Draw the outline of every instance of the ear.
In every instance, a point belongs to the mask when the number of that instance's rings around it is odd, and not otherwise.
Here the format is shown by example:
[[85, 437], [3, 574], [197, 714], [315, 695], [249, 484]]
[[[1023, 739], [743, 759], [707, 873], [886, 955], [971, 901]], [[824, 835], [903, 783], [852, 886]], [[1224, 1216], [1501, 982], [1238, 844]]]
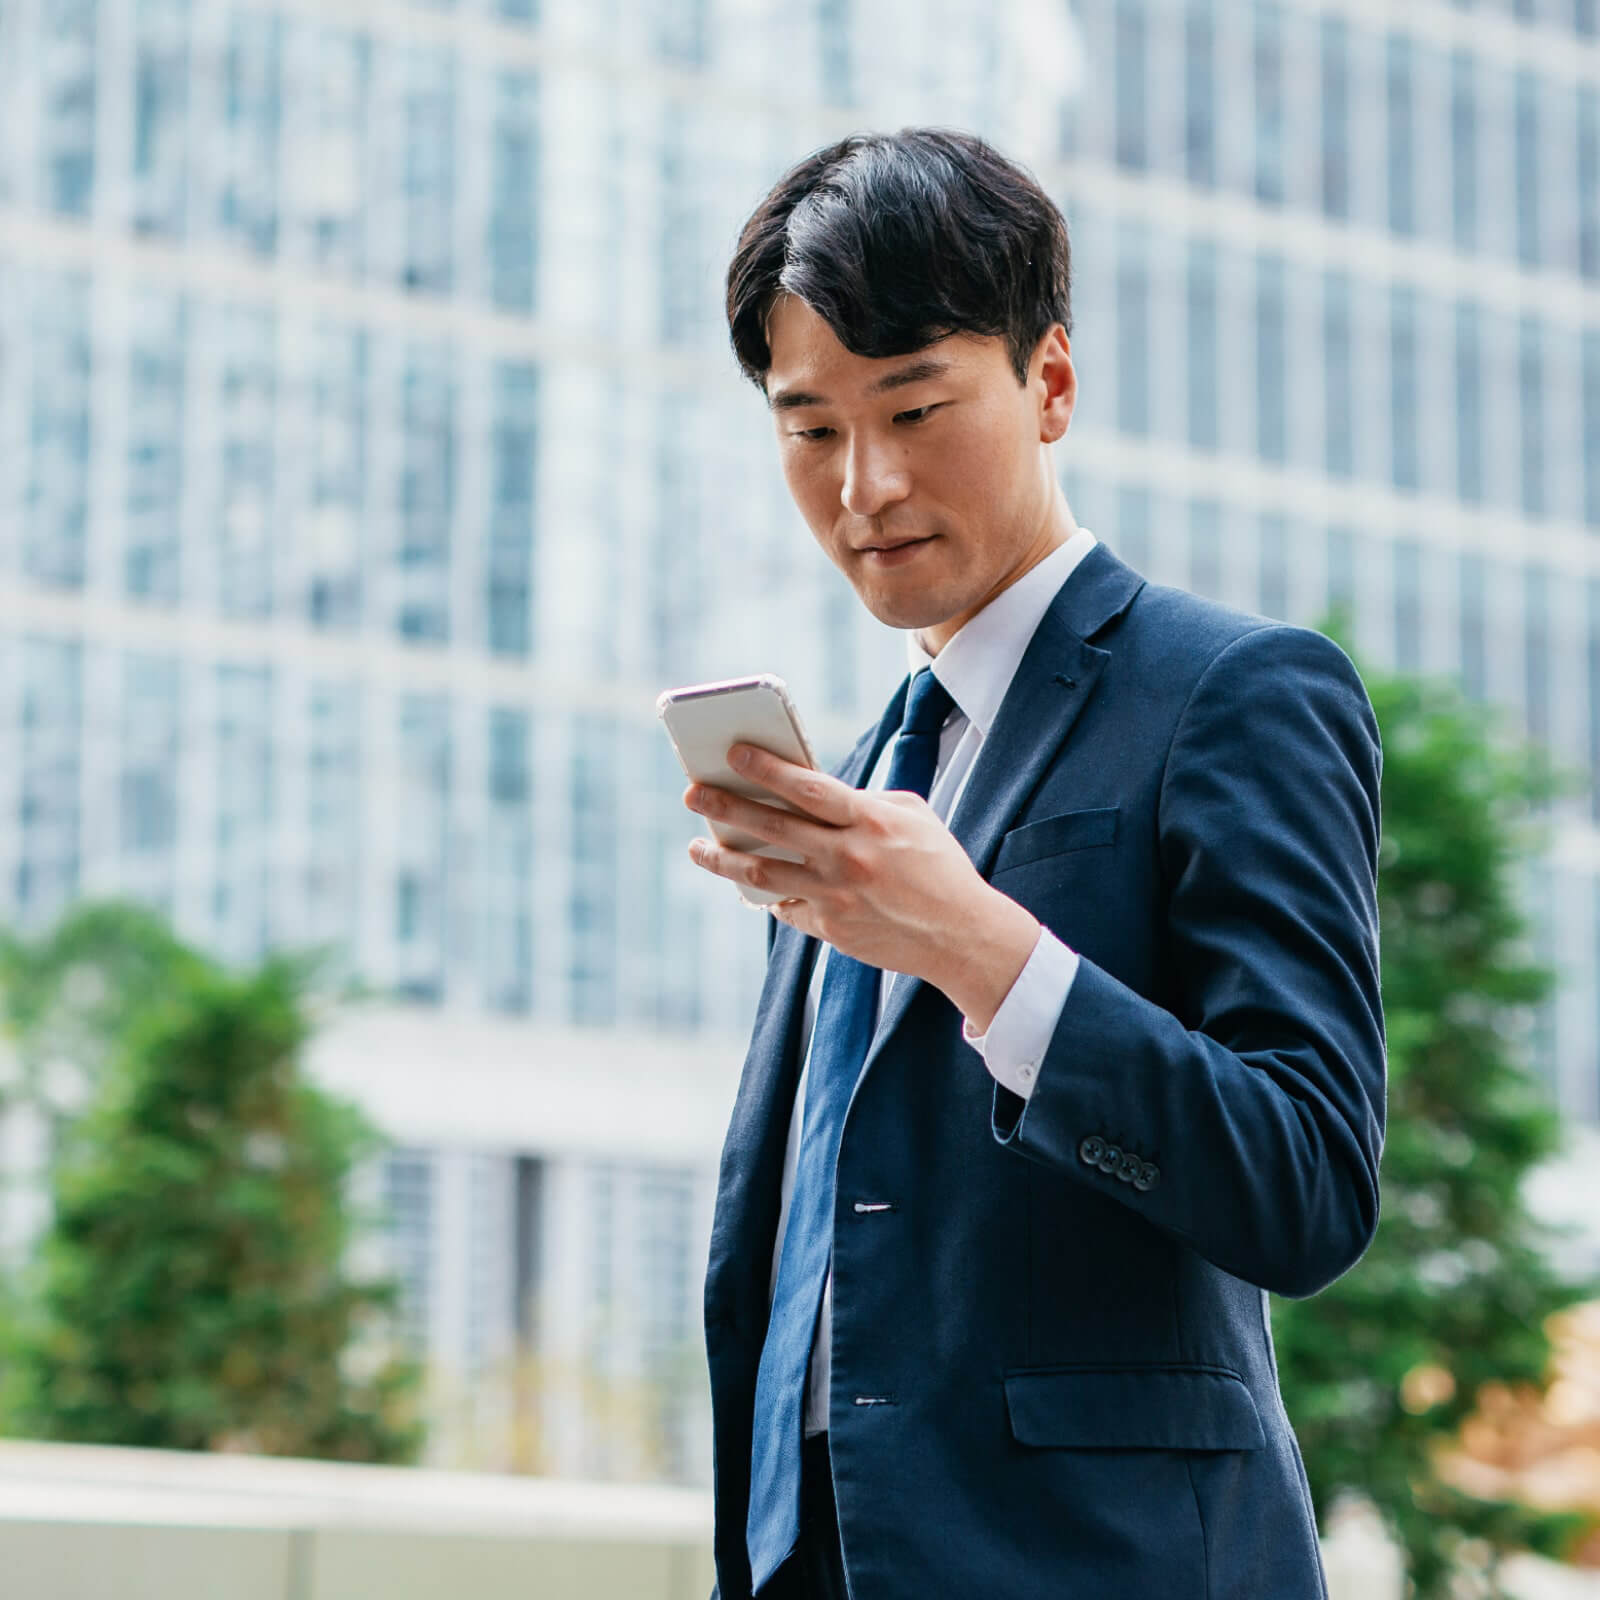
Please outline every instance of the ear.
[[1070, 342], [1063, 326], [1059, 323], [1052, 326], [1042, 338], [1031, 363], [1033, 388], [1040, 398], [1039, 426], [1041, 443], [1053, 444], [1067, 432], [1075, 406], [1077, 386], [1075, 370], [1070, 353]]

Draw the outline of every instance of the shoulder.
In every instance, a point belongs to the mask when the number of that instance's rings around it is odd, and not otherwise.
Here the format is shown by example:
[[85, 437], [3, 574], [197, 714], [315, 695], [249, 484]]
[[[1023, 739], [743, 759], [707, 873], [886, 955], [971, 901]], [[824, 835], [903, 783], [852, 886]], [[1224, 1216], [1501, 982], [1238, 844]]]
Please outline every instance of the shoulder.
[[1252, 678], [1301, 681], [1307, 675], [1360, 688], [1359, 673], [1337, 641], [1316, 630], [1228, 606], [1176, 587], [1146, 582], [1119, 627], [1116, 649], [1132, 654], [1142, 670], [1157, 675], [1186, 702], [1196, 690], [1225, 684], [1233, 690]]

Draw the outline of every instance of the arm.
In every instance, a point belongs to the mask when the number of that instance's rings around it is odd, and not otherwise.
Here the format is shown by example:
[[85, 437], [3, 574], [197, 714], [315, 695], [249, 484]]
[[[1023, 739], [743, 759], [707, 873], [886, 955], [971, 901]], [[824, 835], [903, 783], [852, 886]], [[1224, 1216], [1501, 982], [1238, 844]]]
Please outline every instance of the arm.
[[[1166, 891], [1165, 948], [1176, 1012], [1164, 1010], [1083, 956], [1028, 1100], [996, 1087], [993, 1131], [1002, 1143], [1119, 1199], [1229, 1273], [1283, 1295], [1313, 1294], [1356, 1263], [1375, 1231], [1385, 1108], [1385, 1053], [1379, 986], [1376, 883], [1381, 755], [1375, 718], [1354, 667], [1331, 641], [1308, 630], [1278, 626], [1243, 635], [1214, 658], [1195, 687], [1173, 735], [1159, 802], [1159, 848]], [[1090, 1140], [1117, 1147], [1147, 1165], [1143, 1185], [1100, 1171]]]

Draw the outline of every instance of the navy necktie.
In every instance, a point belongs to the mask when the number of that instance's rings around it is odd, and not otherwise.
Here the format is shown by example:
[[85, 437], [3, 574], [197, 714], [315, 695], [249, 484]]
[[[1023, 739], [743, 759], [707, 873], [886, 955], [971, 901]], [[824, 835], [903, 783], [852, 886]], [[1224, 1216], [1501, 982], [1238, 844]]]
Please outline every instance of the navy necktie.
[[[756, 1383], [751, 1485], [746, 1534], [753, 1586], [757, 1591], [793, 1550], [798, 1538], [803, 1408], [809, 1361], [830, 1256], [835, 1206], [835, 1170], [844, 1116], [875, 1032], [881, 971], [830, 948], [811, 1040], [801, 1141], [769, 1321]], [[912, 679], [885, 787], [928, 795], [937, 766], [940, 732], [955, 702], [930, 669], [922, 668]]]

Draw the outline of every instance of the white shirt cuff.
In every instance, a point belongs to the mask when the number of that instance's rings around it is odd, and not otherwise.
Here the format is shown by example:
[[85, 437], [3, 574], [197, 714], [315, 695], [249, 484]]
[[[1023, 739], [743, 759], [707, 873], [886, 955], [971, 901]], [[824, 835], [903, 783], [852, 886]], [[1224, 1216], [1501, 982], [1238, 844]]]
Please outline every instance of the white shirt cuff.
[[983, 1035], [975, 1035], [966, 1017], [962, 1023], [962, 1038], [982, 1055], [987, 1069], [999, 1084], [1026, 1100], [1030, 1095], [1080, 963], [1078, 954], [1042, 925], [1033, 951]]

